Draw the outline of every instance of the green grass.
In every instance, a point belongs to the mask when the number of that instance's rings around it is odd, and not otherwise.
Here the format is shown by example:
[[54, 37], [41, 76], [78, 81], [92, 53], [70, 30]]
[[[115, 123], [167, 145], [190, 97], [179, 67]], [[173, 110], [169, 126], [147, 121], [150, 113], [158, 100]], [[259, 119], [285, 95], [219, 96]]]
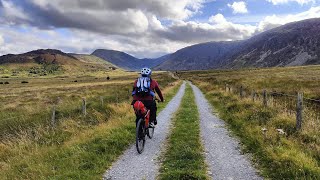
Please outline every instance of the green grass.
[[224, 86], [225, 82], [226, 83], [237, 86], [243, 86], [249, 90], [255, 90], [260, 93], [265, 88], [268, 92], [273, 91], [281, 92], [289, 94], [294, 94], [297, 92], [304, 92], [305, 97], [314, 98], [320, 98], [320, 68], [319, 64], [314, 66], [283, 67], [257, 69], [259, 68], [252, 69], [226, 70], [191, 71], [182, 72], [178, 73], [184, 78], [192, 80], [200, 80], [204, 82], [208, 82]]
[[[254, 103], [249, 99], [241, 99], [236, 95], [224, 92], [217, 84], [210, 84], [206, 82], [194, 81], [206, 95], [206, 97], [218, 112], [220, 117], [225, 120], [234, 134], [240, 137], [243, 147], [243, 151], [252, 153], [264, 177], [274, 179], [320, 179], [320, 158], [319, 137], [315, 137], [311, 138], [295, 131], [295, 122], [294, 117], [284, 114], [278, 109], [271, 107], [264, 108], [260, 103]], [[282, 136], [276, 131], [277, 127], [283, 129], [287, 134]], [[262, 128], [267, 128], [267, 132], [263, 133]]]
[[[76, 119], [79, 123], [89, 125], [99, 124], [99, 122], [103, 121], [109, 117], [111, 112], [107, 105], [111, 104], [124, 102], [131, 98], [129, 92], [131, 92], [133, 82], [137, 75], [128, 74], [124, 74], [119, 76], [111, 77], [111, 81], [101, 77], [56, 78], [46, 79], [32, 78], [28, 80], [31, 83], [22, 85], [19, 80], [14, 80], [10, 79], [10, 83], [8, 86], [0, 85], [0, 102], [0, 106], [1, 110], [0, 115], [0, 140], [9, 139], [16, 135], [26, 131], [30, 131], [40, 126], [49, 126], [53, 108], [59, 96], [61, 102], [56, 105], [57, 113], [57, 121], [58, 123], [67, 119]], [[162, 87], [166, 87], [176, 80], [165, 74], [155, 74], [154, 78], [158, 80]], [[81, 111], [82, 99], [84, 96], [87, 101], [87, 106], [88, 114], [87, 118], [83, 119]], [[105, 106], [101, 106], [100, 97], [103, 97]], [[75, 79], [79, 82], [74, 82]]]
[[8, 158], [10, 165], [9, 169], [6, 169], [1, 173], [3, 177], [10, 179], [100, 179], [103, 173], [120, 154], [131, 144], [134, 137], [134, 124], [128, 119], [118, 119], [124, 121], [122, 124], [109, 129], [103, 127], [104, 131], [95, 131], [93, 137], [86, 137], [79, 142], [66, 145], [59, 146], [39, 147], [36, 149], [29, 147], [33, 152], [23, 152], [23, 155], [18, 155], [12, 158]]
[[[320, 179], [320, 140], [319, 105], [312, 104], [305, 99], [304, 104], [302, 129], [298, 130], [295, 129], [296, 120], [295, 113], [297, 92], [303, 92], [305, 98], [309, 98], [320, 99], [320, 93], [319, 89], [320, 83], [320, 65], [314, 66], [305, 66], [297, 67], [252, 69], [230, 70], [216, 70], [204, 71], [182, 72], [179, 73], [181, 77], [192, 81], [201, 88], [209, 100], [219, 112], [221, 118], [227, 122], [234, 133], [239, 136], [244, 146], [244, 151], [252, 152], [264, 176], [273, 179]], [[293, 97], [275, 97], [271, 98], [268, 94], [269, 103], [267, 108], [262, 107], [261, 93], [264, 88], [268, 92], [274, 91], [293, 95]], [[250, 97], [253, 90], [260, 94], [260, 99], [253, 103]], [[244, 86], [244, 99], [239, 98], [239, 87]], [[225, 92], [225, 83], [231, 85], [233, 93]], [[286, 135], [279, 135], [276, 129], [283, 129]], [[268, 130], [264, 133], [262, 131], [263, 127]]]
[[168, 142], [168, 146], [166, 151], [163, 155], [164, 160], [160, 169], [159, 179], [208, 179], [206, 172], [206, 166], [204, 160], [203, 152], [203, 148], [200, 139], [200, 133], [199, 116], [193, 93], [190, 85], [187, 85], [186, 91], [184, 96], [182, 100], [182, 104], [173, 120], [173, 128], [170, 136]]
[[[110, 97], [115, 89], [124, 86], [132, 86], [125, 83], [118, 86], [114, 84], [115, 88], [107, 89], [103, 86], [98, 85], [91, 88], [87, 88], [79, 93], [85, 93], [89, 97], [87, 109], [88, 114], [85, 118], [81, 115], [80, 106], [76, 106], [81, 103], [81, 99], [77, 99], [78, 95], [74, 96], [66, 96], [68, 101], [64, 100], [60, 105], [57, 113], [58, 123], [55, 129], [51, 129], [47, 122], [51, 119], [43, 120], [45, 123], [34, 122], [30, 118], [30, 124], [20, 121], [13, 122], [17, 127], [16, 133], [8, 133], [4, 138], [0, 139], [0, 177], [6, 179], [100, 179], [105, 171], [111, 164], [128, 146], [134, 142], [135, 134], [134, 113], [127, 96], [127, 91], [123, 91], [123, 97], [117, 100]], [[172, 84], [175, 80], [169, 77], [161, 75], [156, 75], [157, 79], [162, 86], [164, 91], [164, 95], [167, 101], [160, 106], [164, 107], [170, 100], [177, 91], [181, 83], [176, 82]], [[105, 105], [101, 107], [100, 98], [103, 94], [105, 98]], [[30, 107], [31, 112], [37, 110]], [[67, 88], [65, 92], [72, 90]], [[57, 96], [53, 93], [52, 96]]]

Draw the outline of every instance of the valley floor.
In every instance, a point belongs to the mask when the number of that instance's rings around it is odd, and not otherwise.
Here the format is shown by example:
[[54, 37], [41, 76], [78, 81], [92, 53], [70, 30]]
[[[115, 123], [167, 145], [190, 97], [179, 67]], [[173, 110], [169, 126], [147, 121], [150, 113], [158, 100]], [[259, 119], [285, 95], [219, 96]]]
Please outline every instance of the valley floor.
[[[282, 88], [282, 84], [296, 80], [299, 90], [304, 89], [308, 98], [316, 98], [320, 95], [317, 89], [320, 80], [309, 71], [319, 67], [310, 67], [305, 70], [304, 80], [295, 72], [303, 70], [299, 68], [261, 70], [185, 72], [176, 74], [192, 81], [187, 83], [175, 79], [166, 73], [155, 74], [156, 79], [163, 88], [166, 102], [158, 104], [158, 122], [153, 139], [147, 139], [143, 154], [138, 154], [133, 144], [135, 136], [134, 114], [130, 105], [130, 88], [137, 75], [133, 73], [118, 76], [108, 80], [103, 77], [54, 78], [47, 81], [43, 79], [30, 79], [29, 83], [21, 85], [21, 79], [11, 79], [10, 84], [1, 86], [0, 100], [2, 100], [0, 116], [0, 179], [100, 179], [102, 175], [104, 179], [282, 179], [320, 179], [320, 149], [318, 125], [312, 118], [306, 119], [300, 131], [295, 128], [295, 118], [289, 110], [285, 112], [268, 102], [268, 106], [262, 106], [261, 98], [252, 100], [247, 88], [246, 96], [241, 97], [235, 87], [247, 87], [260, 91], [266, 86], [271, 90], [284, 91], [284, 93], [293, 93], [291, 87]], [[52, 123], [52, 107], [56, 107], [56, 121]], [[253, 79], [247, 75], [252, 73], [264, 78]], [[226, 92], [226, 82], [235, 89]], [[290, 108], [286, 101], [280, 101], [279, 105]], [[314, 84], [305, 83], [306, 79], [316, 79]], [[86, 109], [84, 114], [83, 105], [84, 98]], [[278, 80], [273, 84], [273, 79]], [[279, 128], [284, 132], [279, 133]], [[265, 74], [271, 73], [270, 77]]]
[[[158, 124], [155, 130], [154, 138], [146, 142], [145, 150], [142, 154], [138, 154], [134, 144], [120, 157], [104, 175], [104, 179], [200, 179], [263, 179], [257, 175], [255, 168], [250, 163], [247, 156], [241, 154], [238, 140], [230, 136], [222, 121], [212, 114], [210, 106], [199, 89], [192, 84], [188, 83], [185, 95], [184, 96], [185, 84], [183, 84], [176, 96], [172, 99], [164, 110], [158, 115]], [[169, 122], [173, 117], [173, 123]], [[168, 133], [168, 141], [165, 140]], [[171, 127], [171, 132], [169, 133], [169, 127]], [[176, 112], [176, 116], [171, 116]]]

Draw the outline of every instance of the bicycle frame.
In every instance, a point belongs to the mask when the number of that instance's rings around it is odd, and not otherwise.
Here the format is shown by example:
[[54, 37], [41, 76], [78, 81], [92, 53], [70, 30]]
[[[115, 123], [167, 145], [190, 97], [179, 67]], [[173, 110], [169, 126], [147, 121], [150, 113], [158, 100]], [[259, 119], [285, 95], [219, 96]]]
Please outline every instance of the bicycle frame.
[[145, 128], [148, 128], [149, 126], [150, 110], [147, 110], [147, 112], [144, 118], [145, 120]]

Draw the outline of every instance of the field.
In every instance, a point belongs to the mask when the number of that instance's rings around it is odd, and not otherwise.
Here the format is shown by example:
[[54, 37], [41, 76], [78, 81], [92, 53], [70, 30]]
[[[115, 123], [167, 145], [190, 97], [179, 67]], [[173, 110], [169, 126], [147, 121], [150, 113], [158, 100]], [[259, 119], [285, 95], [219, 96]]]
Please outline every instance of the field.
[[[130, 106], [132, 84], [138, 74], [134, 72], [126, 72], [118, 70], [110, 72], [100, 72], [95, 74], [83, 76], [56, 75], [45, 77], [5, 77], [0, 79], [10, 84], [0, 84], [0, 109], [0, 177], [7, 179], [42, 179], [47, 178], [98, 179], [111, 164], [134, 140], [134, 114]], [[168, 101], [178, 89], [180, 83], [166, 73], [155, 73], [153, 77], [157, 79], [162, 88]], [[83, 102], [84, 98], [86, 102], [86, 114], [83, 110]], [[52, 119], [54, 107], [56, 118]], [[160, 109], [166, 105], [161, 104]], [[20, 83], [23, 81], [28, 83]]]
[[[309, 66], [307, 67], [273, 68], [269, 69], [252, 69], [220, 71], [207, 71], [177, 72], [181, 77], [192, 81], [205, 93], [206, 97], [214, 107], [220, 118], [226, 121], [234, 134], [240, 137], [243, 147], [243, 151], [252, 153], [264, 177], [275, 179], [320, 179], [320, 136], [319, 107], [316, 101], [311, 103], [307, 99], [319, 99], [320, 95], [319, 87], [320, 85], [320, 66]], [[297, 129], [296, 124], [296, 114], [297, 92], [303, 92], [304, 96], [302, 129]], [[264, 89], [267, 92], [266, 105], [263, 104], [262, 93]], [[257, 94], [253, 100], [253, 93]], [[273, 93], [282, 95], [275, 96]]]
[[[0, 84], [0, 152], [0, 177], [7, 179], [100, 179], [105, 170], [134, 142], [135, 131], [134, 124], [134, 114], [130, 106], [130, 93], [133, 82], [138, 75], [134, 72], [128, 72], [118, 70], [88, 72], [75, 75], [66, 73], [46, 76], [29, 77], [24, 74], [17, 76], [2, 76], [0, 82], [8, 82], [8, 84]], [[261, 69], [195, 71], [170, 73], [158, 72], [152, 76], [158, 81], [164, 91], [166, 103], [159, 104], [159, 111], [165, 106], [177, 91], [182, 81], [174, 79], [173, 75], [191, 81], [205, 93], [207, 99], [214, 107], [214, 112], [226, 121], [232, 133], [240, 138], [242, 145], [242, 151], [252, 153], [255, 162], [263, 177], [274, 179], [320, 179], [320, 136], [319, 107], [316, 100], [320, 98], [320, 66]], [[178, 147], [185, 147], [187, 143], [180, 143], [190, 139], [189, 144], [200, 144], [199, 137], [189, 137], [190, 133], [183, 135], [187, 129], [194, 127], [195, 135], [199, 132], [196, 109], [189, 86], [187, 94], [174, 120], [173, 134], [168, 141], [168, 150], [164, 156], [164, 161], [159, 178], [174, 177], [184, 177], [184, 171], [180, 171], [182, 167], [189, 166], [187, 160], [174, 162], [179, 154]], [[193, 173], [195, 177], [205, 178], [204, 165], [200, 157], [202, 147], [189, 145], [195, 149], [185, 149], [185, 154], [192, 152], [192, 157], [199, 158]], [[296, 127], [296, 108], [298, 91], [303, 93], [303, 119], [301, 129]], [[262, 93], [266, 90], [266, 105]]]

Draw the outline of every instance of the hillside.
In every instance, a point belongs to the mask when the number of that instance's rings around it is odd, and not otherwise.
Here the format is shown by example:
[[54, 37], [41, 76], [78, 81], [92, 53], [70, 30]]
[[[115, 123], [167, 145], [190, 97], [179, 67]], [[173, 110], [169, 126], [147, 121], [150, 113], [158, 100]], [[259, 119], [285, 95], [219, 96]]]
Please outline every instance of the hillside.
[[91, 54], [93, 55], [103, 59], [121, 68], [128, 70], [139, 70], [144, 67], [153, 67], [158, 65], [165, 61], [167, 56], [163, 56], [158, 58], [153, 59], [149, 58], [139, 59], [128, 54], [120, 51], [101, 49], [97, 49]]
[[19, 54], [11, 54], [0, 56], [0, 74], [4, 76], [44, 76], [56, 74], [85, 74], [98, 72], [103, 70], [103, 72], [118, 69], [117, 67], [97, 57], [90, 55], [86, 55], [68, 54], [63, 52], [59, 50], [51, 49], [41, 49]]
[[318, 47], [320, 46], [320, 18], [316, 18], [292, 23], [261, 33], [247, 40], [228, 42], [211, 42], [190, 46], [177, 51], [169, 56], [168, 60], [155, 68], [159, 70], [190, 70], [213, 69], [220, 69], [256, 67], [292, 66], [301, 65], [320, 64], [320, 51]]
[[224, 59], [231, 56], [241, 42], [239, 41], [235, 41], [233, 42], [211, 42], [199, 44], [191, 46], [181, 49], [174, 53], [168, 56], [167, 60], [163, 63], [156, 67], [155, 69], [160, 70], [188, 70], [199, 69], [197, 70], [206, 69], [212, 69], [221, 67], [224, 62]]
[[78, 59], [74, 57], [59, 50], [51, 49], [38, 49], [40, 50], [36, 50], [21, 54], [11, 54], [0, 56], [0, 64], [17, 63], [17, 64], [24, 63], [34, 63], [41, 64], [45, 63], [50, 64], [57, 64], [61, 65], [70, 64], [76, 64], [78, 61]]
[[256, 67], [292, 66], [303, 65], [320, 64], [320, 49], [318, 48], [320, 45], [320, 18], [312, 19], [291, 23], [265, 32], [251, 38], [243, 43], [240, 51], [227, 60], [228, 64], [224, 67], [229, 68]]
[[97, 49], [90, 55], [67, 54], [59, 50], [49, 49], [41, 49], [21, 54], [15, 55], [11, 54], [0, 56], [0, 65], [7, 64], [22, 64], [26, 67], [28, 65], [51, 65], [69, 67], [68, 70], [78, 67], [80, 70], [89, 67], [96, 66], [92, 69], [114, 69], [119, 68], [127, 70], [139, 70], [143, 67], [149, 67], [158, 70], [192, 70], [215, 69], [233, 69], [253, 67], [274, 67], [306, 65], [320, 64], [320, 32], [320, 18], [315, 18], [287, 24], [256, 35], [246, 40], [239, 41], [217, 42], [210, 42], [193, 45], [179, 50], [174, 53], [157, 58], [148, 58], [140, 59], [120, 51], [101, 49]]
[[79, 54], [69, 54], [71, 55], [78, 59], [80, 61], [86, 63], [100, 65], [109, 69], [117, 69], [119, 68], [115, 65], [98, 57], [93, 55]]

